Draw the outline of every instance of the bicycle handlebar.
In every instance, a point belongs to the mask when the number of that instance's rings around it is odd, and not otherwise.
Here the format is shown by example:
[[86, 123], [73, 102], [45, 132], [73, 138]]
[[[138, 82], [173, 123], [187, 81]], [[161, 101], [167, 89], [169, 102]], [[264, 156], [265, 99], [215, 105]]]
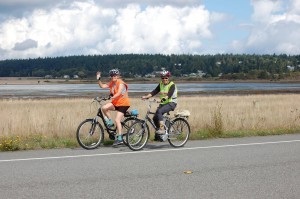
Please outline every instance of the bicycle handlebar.
[[111, 96], [105, 97], [106, 96], [102, 97], [95, 97], [93, 101], [96, 101], [100, 103], [102, 101], [106, 101], [111, 99]]
[[154, 102], [158, 103], [162, 102], [154, 98], [150, 99], [149, 98], [147, 99], [142, 99], [144, 100], [148, 100], [149, 103], [156, 103]]
[[154, 98], [148, 99], [150, 98], [146, 99], [141, 99], [145, 101], [147, 100], [148, 104], [148, 113], [151, 109], [151, 107], [153, 103], [160, 103], [160, 101], [159, 101]]

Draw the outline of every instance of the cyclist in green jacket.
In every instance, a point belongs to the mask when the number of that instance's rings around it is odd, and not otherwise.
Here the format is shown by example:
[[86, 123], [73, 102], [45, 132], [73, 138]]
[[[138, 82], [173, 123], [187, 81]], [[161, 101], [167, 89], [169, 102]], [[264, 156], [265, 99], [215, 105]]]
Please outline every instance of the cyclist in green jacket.
[[163, 114], [172, 111], [176, 108], [177, 104], [177, 88], [173, 81], [170, 81], [169, 79], [171, 75], [172, 74], [168, 71], [162, 71], [160, 75], [161, 77], [161, 81], [158, 85], [152, 92], [145, 96], [142, 96], [142, 100], [147, 99], [159, 93], [159, 96], [161, 100], [161, 102], [157, 109], [153, 119], [157, 127], [155, 135], [155, 140], [160, 140], [160, 134], [164, 134], [164, 127]]

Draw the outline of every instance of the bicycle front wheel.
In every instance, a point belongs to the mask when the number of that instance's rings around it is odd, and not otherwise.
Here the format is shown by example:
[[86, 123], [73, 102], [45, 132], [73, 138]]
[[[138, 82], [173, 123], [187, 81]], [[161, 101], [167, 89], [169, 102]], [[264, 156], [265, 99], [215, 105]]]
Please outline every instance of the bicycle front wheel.
[[123, 130], [122, 130], [124, 133], [122, 137], [123, 141], [124, 144], [127, 145], [127, 142], [126, 135], [129, 129], [132, 125], [133, 123], [137, 121], [137, 119], [132, 117], [130, 117], [126, 118], [123, 122], [121, 122]]
[[170, 124], [168, 134], [168, 141], [172, 147], [181, 147], [185, 145], [188, 140], [190, 133], [190, 126], [186, 119], [181, 118], [177, 118], [170, 122]]
[[88, 119], [84, 121], [79, 125], [79, 126], [76, 133], [77, 140], [80, 146], [88, 150], [97, 148], [101, 143], [103, 141], [104, 133], [103, 127], [97, 122], [94, 122], [94, 119]]
[[132, 125], [129, 129], [126, 136], [127, 144], [130, 149], [134, 151], [136, 151], [140, 150], [147, 144], [150, 134], [149, 128], [147, 124], [143, 121], [136, 121], [136, 122], [132, 124]]

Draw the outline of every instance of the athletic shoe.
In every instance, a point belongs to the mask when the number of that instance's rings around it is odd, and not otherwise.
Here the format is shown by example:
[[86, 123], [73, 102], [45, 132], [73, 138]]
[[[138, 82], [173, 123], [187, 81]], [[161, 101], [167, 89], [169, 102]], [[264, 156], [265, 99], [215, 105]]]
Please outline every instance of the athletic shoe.
[[123, 144], [123, 140], [120, 140], [116, 139], [112, 146], [114, 147], [119, 145]]
[[158, 129], [158, 131], [157, 129], [155, 133], [157, 134], [161, 134], [159, 135], [164, 134], [165, 134], [165, 130], [163, 129]]

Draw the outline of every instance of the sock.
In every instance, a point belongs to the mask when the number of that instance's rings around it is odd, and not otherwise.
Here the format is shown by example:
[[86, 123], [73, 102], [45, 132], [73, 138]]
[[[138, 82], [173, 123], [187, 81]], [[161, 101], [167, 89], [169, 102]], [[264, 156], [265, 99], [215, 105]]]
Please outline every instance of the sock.
[[114, 124], [112, 120], [112, 119], [105, 118], [105, 122], [110, 125], [113, 125]]
[[122, 136], [120, 135], [119, 134], [117, 139], [120, 141], [122, 141]]

